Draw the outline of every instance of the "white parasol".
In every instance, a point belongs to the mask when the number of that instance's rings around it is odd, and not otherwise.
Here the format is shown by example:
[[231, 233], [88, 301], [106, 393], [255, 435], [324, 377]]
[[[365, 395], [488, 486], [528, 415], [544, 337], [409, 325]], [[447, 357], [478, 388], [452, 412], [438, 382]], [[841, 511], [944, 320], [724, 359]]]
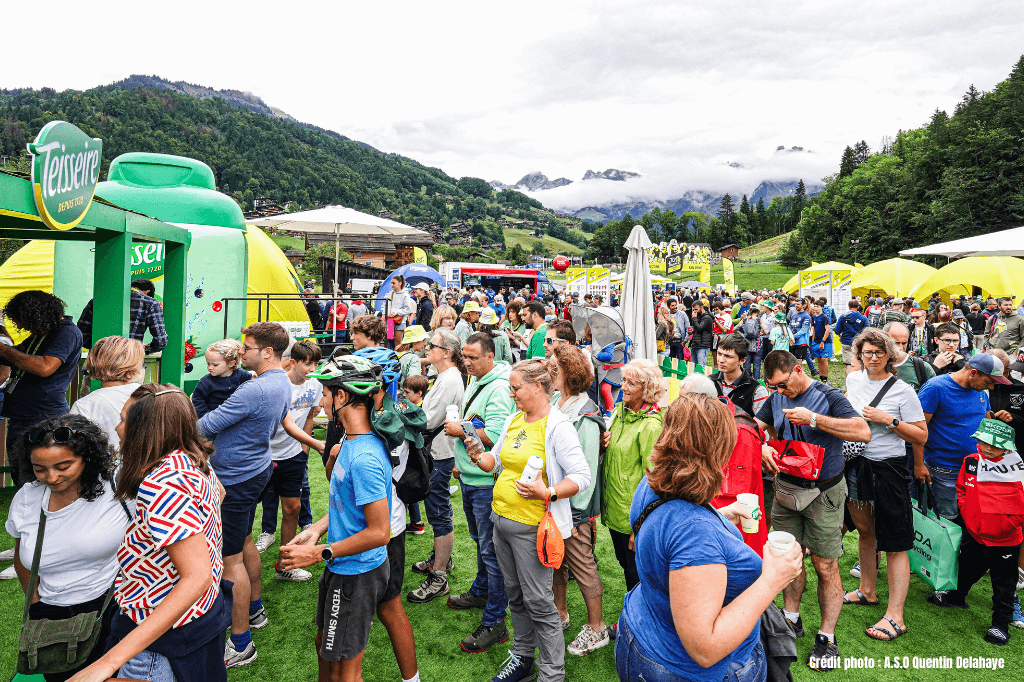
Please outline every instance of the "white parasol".
[[658, 358], [655, 337], [655, 324], [652, 295], [650, 270], [647, 251], [653, 246], [644, 228], [638, 224], [632, 230], [624, 246], [629, 250], [621, 299], [621, 309], [626, 331], [633, 344], [635, 359], [647, 359], [657, 362]]

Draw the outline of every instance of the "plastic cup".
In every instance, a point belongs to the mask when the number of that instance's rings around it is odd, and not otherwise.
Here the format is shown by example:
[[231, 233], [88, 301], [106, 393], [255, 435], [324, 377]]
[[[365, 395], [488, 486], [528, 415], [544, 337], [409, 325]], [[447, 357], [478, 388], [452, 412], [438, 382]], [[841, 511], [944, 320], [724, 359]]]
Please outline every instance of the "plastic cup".
[[745, 493], [737, 495], [737, 502], [742, 505], [752, 518], [741, 518], [741, 530], [745, 533], [754, 533], [758, 532], [760, 515], [759, 500], [757, 495], [752, 493]]
[[774, 555], [779, 556], [786, 554], [791, 550], [795, 543], [795, 537], [790, 533], [783, 531], [774, 531], [768, 534], [768, 539], [769, 547]]

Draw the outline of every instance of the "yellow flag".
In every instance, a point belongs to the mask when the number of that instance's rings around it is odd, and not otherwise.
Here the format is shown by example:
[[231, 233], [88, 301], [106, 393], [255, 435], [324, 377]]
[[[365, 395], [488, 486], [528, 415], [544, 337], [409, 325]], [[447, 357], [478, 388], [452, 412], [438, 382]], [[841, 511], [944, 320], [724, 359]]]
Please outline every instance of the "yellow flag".
[[699, 277], [699, 281], [704, 284], [710, 287], [710, 263], [704, 263], [701, 268]]
[[414, 247], [413, 251], [414, 253], [414, 262], [421, 264], [427, 264], [427, 259], [426, 254], [424, 250], [418, 247]]
[[735, 286], [734, 269], [733, 262], [727, 258], [722, 258], [724, 274], [724, 280], [727, 291], [732, 292]]

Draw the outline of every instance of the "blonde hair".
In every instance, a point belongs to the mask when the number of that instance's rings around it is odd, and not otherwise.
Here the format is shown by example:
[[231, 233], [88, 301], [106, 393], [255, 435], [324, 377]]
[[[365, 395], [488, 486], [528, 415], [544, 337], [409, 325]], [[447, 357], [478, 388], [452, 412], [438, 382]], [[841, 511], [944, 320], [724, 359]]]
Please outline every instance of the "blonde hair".
[[546, 360], [539, 358], [535, 358], [521, 361], [512, 366], [511, 371], [519, 373], [522, 376], [524, 383], [531, 383], [538, 384], [546, 394], [550, 396], [551, 392], [551, 378]]
[[636, 359], [626, 364], [623, 368], [623, 378], [628, 374], [643, 385], [643, 401], [650, 404], [656, 405], [664, 393], [661, 371], [653, 361], [645, 359]]
[[454, 327], [457, 318], [454, 307], [448, 306], [438, 306], [435, 310], [430, 321], [430, 328], [435, 330], [443, 326], [443, 321], [447, 319], [452, 319], [452, 327]]
[[239, 363], [239, 359], [243, 351], [243, 347], [242, 343], [235, 339], [224, 339], [210, 345], [207, 350], [208, 352], [212, 351], [220, 354], [228, 365], [233, 368], [237, 368]]
[[97, 341], [90, 350], [85, 365], [86, 370], [92, 379], [108, 381], [140, 382], [144, 376], [144, 360], [145, 352], [142, 343], [137, 340], [119, 336], [108, 336]]

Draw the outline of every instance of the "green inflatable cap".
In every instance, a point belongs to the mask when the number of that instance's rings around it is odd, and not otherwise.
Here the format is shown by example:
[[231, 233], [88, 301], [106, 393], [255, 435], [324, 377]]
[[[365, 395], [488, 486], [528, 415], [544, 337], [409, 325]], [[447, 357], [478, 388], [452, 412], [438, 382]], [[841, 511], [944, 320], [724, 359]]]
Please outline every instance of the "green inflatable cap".
[[213, 170], [203, 162], [185, 157], [153, 153], [135, 152], [120, 155], [110, 163], [107, 180], [98, 184], [96, 194], [121, 207], [167, 222], [246, 229], [243, 213], [237, 203], [228, 196], [217, 191]]

